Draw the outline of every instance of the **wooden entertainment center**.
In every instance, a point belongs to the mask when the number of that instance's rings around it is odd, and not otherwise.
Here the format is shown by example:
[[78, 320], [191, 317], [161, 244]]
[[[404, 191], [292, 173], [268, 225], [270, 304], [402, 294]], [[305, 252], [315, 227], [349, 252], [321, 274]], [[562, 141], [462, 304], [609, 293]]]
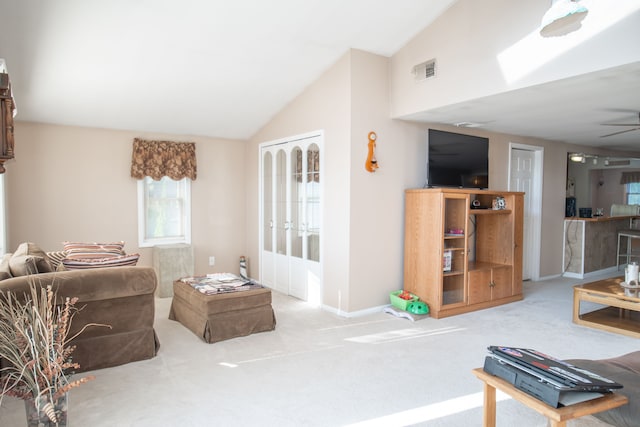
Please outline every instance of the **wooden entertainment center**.
[[431, 188], [405, 190], [404, 288], [418, 296], [429, 305], [430, 315], [435, 318], [440, 318], [512, 302], [522, 299], [522, 254], [524, 193], [473, 189]]

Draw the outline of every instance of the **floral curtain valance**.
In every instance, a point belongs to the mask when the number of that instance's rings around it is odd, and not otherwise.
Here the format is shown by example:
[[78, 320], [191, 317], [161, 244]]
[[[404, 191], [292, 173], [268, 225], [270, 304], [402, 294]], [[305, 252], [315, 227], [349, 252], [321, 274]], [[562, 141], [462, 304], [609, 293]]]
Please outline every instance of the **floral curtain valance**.
[[640, 183], [640, 171], [633, 171], [629, 172], [622, 172], [621, 177], [620, 183], [623, 184], [636, 183]]
[[196, 181], [197, 173], [197, 167], [195, 149], [195, 143], [189, 142], [155, 141], [151, 141], [135, 138], [133, 144], [133, 148], [131, 168], [131, 176], [138, 179], [142, 179], [147, 176], [159, 181], [164, 175], [174, 180], [179, 180], [186, 177]]

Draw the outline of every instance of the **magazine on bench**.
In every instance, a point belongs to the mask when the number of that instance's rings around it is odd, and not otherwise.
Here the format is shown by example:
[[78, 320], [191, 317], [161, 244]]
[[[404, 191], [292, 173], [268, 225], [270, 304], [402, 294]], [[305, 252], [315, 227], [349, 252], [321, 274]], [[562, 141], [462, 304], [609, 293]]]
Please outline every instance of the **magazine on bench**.
[[223, 293], [235, 292], [252, 289], [261, 288], [262, 286], [251, 281], [230, 273], [215, 273], [204, 276], [198, 276], [183, 278], [179, 280], [190, 285], [195, 289], [202, 293], [207, 295]]

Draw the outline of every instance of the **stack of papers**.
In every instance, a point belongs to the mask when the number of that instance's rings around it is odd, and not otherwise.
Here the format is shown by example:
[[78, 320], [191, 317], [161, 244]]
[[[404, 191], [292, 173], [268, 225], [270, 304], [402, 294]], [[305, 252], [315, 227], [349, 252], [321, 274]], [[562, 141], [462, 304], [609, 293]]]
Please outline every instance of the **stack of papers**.
[[207, 274], [206, 276], [190, 277], [180, 279], [181, 281], [190, 285], [201, 293], [208, 294], [231, 292], [239, 290], [244, 286], [250, 288], [252, 284], [251, 280], [246, 280], [236, 275], [229, 273], [216, 273], [212, 274]]

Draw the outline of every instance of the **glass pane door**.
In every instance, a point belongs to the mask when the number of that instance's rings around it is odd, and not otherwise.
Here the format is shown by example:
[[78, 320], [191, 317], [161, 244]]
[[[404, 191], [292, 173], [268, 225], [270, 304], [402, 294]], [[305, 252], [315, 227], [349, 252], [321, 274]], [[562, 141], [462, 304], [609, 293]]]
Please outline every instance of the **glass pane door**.
[[263, 211], [263, 249], [267, 251], [273, 251], [273, 177], [272, 179], [273, 169], [272, 165], [273, 161], [271, 152], [266, 151], [264, 155], [263, 160]]
[[303, 152], [299, 147], [294, 147], [291, 152], [291, 170], [290, 193], [289, 199], [291, 203], [290, 221], [291, 229], [291, 256], [299, 258], [303, 258], [303, 239], [304, 235], [303, 212], [304, 205], [303, 204]]
[[286, 214], [287, 210], [287, 199], [286, 182], [287, 178], [286, 161], [286, 155], [284, 150], [278, 150], [276, 157], [276, 174], [275, 178], [276, 192], [276, 217], [273, 225], [276, 227], [276, 252], [283, 255], [287, 255], [287, 247], [286, 234], [288, 226], [287, 218]]
[[320, 236], [320, 155], [319, 146], [314, 143], [307, 148], [307, 165], [306, 188], [306, 218], [307, 240], [307, 259], [320, 262], [320, 245], [319, 247]]

